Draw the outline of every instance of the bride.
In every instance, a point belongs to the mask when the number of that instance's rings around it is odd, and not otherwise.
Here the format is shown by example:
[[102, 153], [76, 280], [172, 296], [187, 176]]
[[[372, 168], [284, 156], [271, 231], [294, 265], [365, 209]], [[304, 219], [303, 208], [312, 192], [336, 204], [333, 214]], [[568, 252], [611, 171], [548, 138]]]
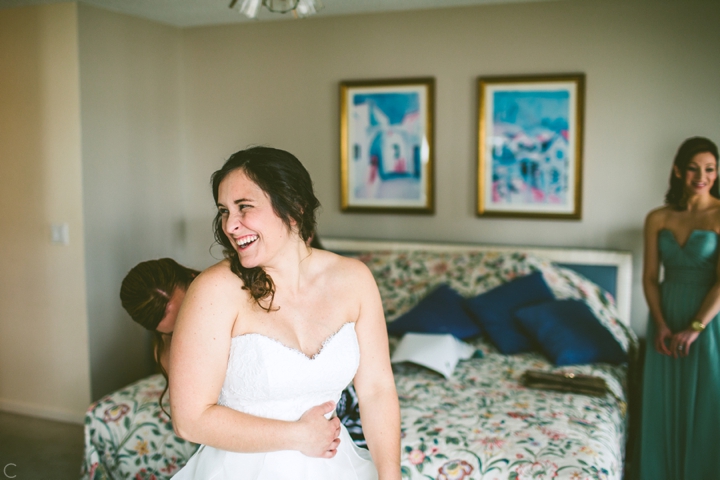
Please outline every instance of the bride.
[[[265, 147], [255, 147], [235, 153], [212, 177], [213, 193], [218, 210], [214, 223], [216, 240], [224, 246], [226, 259], [199, 274], [188, 290], [175, 327], [170, 363], [173, 373], [170, 384], [173, 425], [178, 436], [203, 445], [174, 479], [220, 479], [400, 480], [400, 428], [398, 401], [390, 365], [385, 321], [378, 289], [369, 270], [359, 261], [308, 247], [305, 242], [315, 230], [315, 211], [319, 205], [308, 173], [296, 157], [284, 151]], [[362, 424], [370, 452], [355, 446], [345, 428], [333, 414], [340, 393], [352, 380], [358, 394]]]

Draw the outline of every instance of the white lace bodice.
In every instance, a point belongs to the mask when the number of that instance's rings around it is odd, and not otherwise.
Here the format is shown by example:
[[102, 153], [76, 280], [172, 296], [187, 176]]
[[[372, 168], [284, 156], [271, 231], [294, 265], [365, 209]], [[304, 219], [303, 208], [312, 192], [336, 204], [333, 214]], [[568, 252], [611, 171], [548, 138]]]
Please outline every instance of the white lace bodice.
[[290, 421], [298, 420], [308, 409], [330, 400], [337, 402], [344, 388], [352, 381], [359, 364], [359, 349], [354, 323], [346, 323], [337, 332], [326, 339], [318, 353], [312, 357], [261, 334], [252, 333], [233, 337], [230, 350], [226, 377], [217, 403], [251, 415]]
[[[354, 323], [347, 323], [325, 341], [317, 354], [310, 357], [271, 338], [256, 333], [237, 336], [232, 339], [225, 380], [217, 403], [252, 415], [290, 421], [298, 420], [308, 409], [330, 400], [337, 402], [343, 390], [353, 378], [359, 364], [359, 347]], [[342, 424], [339, 435], [340, 441], [336, 455], [328, 459], [307, 456], [295, 450], [249, 453], [225, 451], [211, 446], [203, 445], [181, 470], [174, 476], [173, 480], [377, 480], [378, 475], [369, 452], [356, 446]]]

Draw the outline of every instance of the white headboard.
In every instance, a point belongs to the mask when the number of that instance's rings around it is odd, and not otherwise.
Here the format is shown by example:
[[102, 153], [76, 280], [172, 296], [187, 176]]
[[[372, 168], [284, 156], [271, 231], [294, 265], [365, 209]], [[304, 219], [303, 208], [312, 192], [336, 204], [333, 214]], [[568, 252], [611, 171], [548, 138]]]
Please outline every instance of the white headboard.
[[373, 251], [416, 250], [454, 252], [481, 252], [485, 251], [504, 252], [522, 252], [546, 259], [559, 264], [585, 266], [607, 266], [615, 268], [616, 279], [616, 289], [615, 296], [620, 320], [628, 326], [630, 325], [632, 274], [632, 257], [630, 252], [589, 249], [557, 248], [514, 246], [443, 243], [432, 243], [392, 241], [357, 240], [347, 239], [322, 237], [322, 243], [325, 248], [332, 251]]

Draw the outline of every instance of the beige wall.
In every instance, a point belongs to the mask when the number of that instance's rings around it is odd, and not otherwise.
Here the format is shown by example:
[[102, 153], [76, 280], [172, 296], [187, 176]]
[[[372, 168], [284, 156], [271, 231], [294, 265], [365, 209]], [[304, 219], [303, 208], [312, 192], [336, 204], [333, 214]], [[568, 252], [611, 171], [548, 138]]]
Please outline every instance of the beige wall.
[[[80, 421], [90, 399], [89, 367], [85, 283], [81, 176], [79, 86], [77, 52], [77, 6], [71, 3], [16, 9], [0, 10], [0, 172], [0, 363], [0, 409], [70, 421]], [[69, 224], [70, 242], [68, 246], [50, 245], [50, 226], [53, 222]]]
[[[467, 242], [622, 249], [632, 251], [636, 264], [632, 322], [637, 332], [645, 333], [646, 310], [640, 287], [641, 230], [645, 212], [661, 203], [674, 151], [685, 137], [704, 134], [720, 142], [720, 28], [720, 3], [715, 1], [666, 1], [588, 0], [458, 8], [189, 29], [183, 30], [185, 121], [189, 255], [196, 264], [209, 263], [209, 221], [213, 209], [208, 183], [209, 175], [231, 153], [250, 144], [267, 144], [292, 151], [308, 166], [323, 207], [318, 223], [321, 235], [366, 238]], [[476, 191], [476, 76], [541, 73], [585, 72], [587, 83], [582, 221], [544, 221], [477, 218], [474, 214]], [[341, 214], [339, 207], [338, 84], [341, 80], [404, 77], [433, 75], [436, 79], [436, 215], [428, 216]]]
[[158, 257], [172, 257], [184, 262], [184, 223], [181, 150], [180, 67], [180, 30], [160, 24], [80, 4], [79, 9], [79, 58], [81, 79], [83, 183], [90, 352], [93, 400], [144, 376], [154, 372], [149, 333], [131, 320], [121, 307], [119, 296], [121, 282], [127, 272], [138, 262]]

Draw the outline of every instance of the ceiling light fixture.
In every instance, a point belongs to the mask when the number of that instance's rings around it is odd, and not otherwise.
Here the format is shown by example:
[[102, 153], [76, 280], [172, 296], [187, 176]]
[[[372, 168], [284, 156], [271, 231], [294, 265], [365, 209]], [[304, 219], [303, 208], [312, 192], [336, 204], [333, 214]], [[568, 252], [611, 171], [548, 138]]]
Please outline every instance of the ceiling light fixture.
[[[265, 6], [270, 12], [277, 13], [286, 13], [292, 11], [295, 17], [305, 17], [316, 13], [323, 8], [321, 0], [242, 0], [239, 8], [239, 12], [253, 19], [257, 18], [261, 6]], [[232, 0], [229, 6], [232, 10], [239, 0]]]

